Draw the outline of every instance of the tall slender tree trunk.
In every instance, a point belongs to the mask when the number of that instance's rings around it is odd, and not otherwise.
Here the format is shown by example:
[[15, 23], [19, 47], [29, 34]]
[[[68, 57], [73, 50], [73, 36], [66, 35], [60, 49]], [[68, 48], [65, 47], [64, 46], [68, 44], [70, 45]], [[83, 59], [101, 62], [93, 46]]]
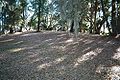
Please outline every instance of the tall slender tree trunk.
[[116, 24], [117, 22], [117, 27], [116, 25], [117, 29], [117, 33], [120, 34], [120, 6], [119, 7], [118, 5], [120, 5], [120, 1], [120, 0], [117, 0], [117, 20]]
[[[6, 33], [3, 31], [5, 31], [4, 26], [4, 20], [5, 16], [4, 11], [4, 7], [2, 7], [2, 26], [1, 24], [2, 28], [2, 34]], [[4, 17], [4, 18], [3, 19], [3, 17]]]
[[93, 20], [92, 22], [93, 16], [93, 7], [92, 2], [91, 0], [91, 4], [90, 13], [91, 11], [90, 16], [90, 25], [89, 32], [92, 33], [93, 23], [92, 24]]
[[74, 20], [72, 20], [71, 23], [70, 28], [70, 32], [73, 33], [74, 31]]
[[116, 22], [116, 17], [115, 19], [116, 14], [116, 10], [115, 6], [116, 0], [112, 0], [112, 18], [111, 22], [112, 28], [112, 33], [113, 35], [117, 35]]
[[41, 14], [40, 16], [41, 12], [40, 10], [41, 8], [41, 0], [39, 0], [38, 9], [38, 23], [37, 32], [41, 31], [40, 30], [40, 20]]
[[52, 14], [48, 15], [50, 16], [50, 21], [48, 20], [49, 21], [48, 30], [51, 30], [52, 22]]
[[12, 34], [13, 32], [13, 28], [11, 24], [10, 28], [10, 32], [8, 33]]
[[22, 28], [25, 27], [25, 10], [23, 6], [23, 15], [22, 13], [23, 17], [23, 24], [24, 25], [20, 26], [20, 32], [22, 32]]
[[6, 33], [3, 31], [5, 31], [4, 26], [4, 20], [2, 16], [2, 25], [1, 26], [2, 30], [2, 34]]
[[105, 19], [106, 23], [106, 28], [107, 26], [110, 36], [111, 34], [111, 32], [108, 20], [108, 17], [106, 16], [105, 9], [103, 8], [105, 8], [103, 0], [101, 0], [102, 9], [103, 13], [103, 19]]
[[23, 19], [22, 19], [23, 21], [22, 26], [21, 24], [20, 28], [19, 32], [22, 32], [22, 28], [25, 27], [25, 19], [24, 8], [23, 9], [23, 14], [22, 12]]
[[95, 3], [95, 9], [94, 20], [94, 24], [93, 33], [96, 33], [96, 29], [97, 25], [96, 22], [97, 10], [98, 4], [98, 0], [96, 0]]

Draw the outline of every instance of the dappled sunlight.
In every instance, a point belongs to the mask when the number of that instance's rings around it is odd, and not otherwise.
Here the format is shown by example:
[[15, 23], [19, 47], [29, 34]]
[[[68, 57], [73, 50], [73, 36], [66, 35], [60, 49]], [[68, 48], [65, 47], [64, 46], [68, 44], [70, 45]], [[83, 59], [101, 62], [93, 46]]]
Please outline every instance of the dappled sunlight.
[[66, 42], [62, 41], [60, 42], [58, 43], [60, 44], [64, 44]]
[[5, 37], [7, 35], [5, 34], [1, 34], [0, 37], [1, 38]]
[[75, 41], [77, 42], [72, 41], [74, 42], [69, 42], [68, 45], [67, 43], [65, 47], [68, 48], [66, 47], [70, 46], [77, 45], [73, 47], [77, 47], [79, 43], [80, 42]]
[[13, 52], [18, 52], [26, 49], [24, 48], [17, 48], [13, 49], [9, 50], [9, 51], [15, 53]]
[[120, 52], [120, 46], [117, 50], [117, 52]]
[[84, 40], [82, 39], [78, 39], [79, 42]]
[[81, 63], [86, 61], [89, 60], [93, 59], [96, 55], [97, 57], [97, 54], [95, 52], [91, 51], [87, 53], [81, 57], [76, 60], [74, 67], [76, 67], [81, 64]]
[[67, 40], [66, 39], [65, 43], [69, 43], [74, 41], [73, 38], [71, 38]]
[[30, 63], [34, 63], [44, 61], [50, 59], [50, 57], [38, 57], [38, 53], [37, 55], [32, 56], [34, 55], [27, 57], [31, 59], [30, 62]]
[[26, 34], [20, 35], [23, 37], [29, 36], [33, 36], [38, 34], [40, 33], [28, 33], [30, 34]]
[[[93, 40], [89, 40], [85, 42], [85, 44], [89, 44], [93, 42]], [[84, 42], [84, 41], [83, 40], [83, 42]]]
[[22, 32], [15, 32], [17, 33], [13, 33], [16, 35], [22, 34]]
[[66, 47], [64, 46], [52, 46], [53, 49], [56, 49], [64, 51]]
[[[111, 67], [111, 71], [115, 73], [119, 73], [119, 75], [120, 75], [120, 66], [117, 65], [116, 66], [113, 66]], [[120, 77], [120, 76], [119, 76]]]
[[38, 58], [33, 60], [29, 63], [34, 63], [40, 61], [40, 59]]
[[45, 40], [44, 42], [48, 42], [53, 40], [51, 39], [47, 39], [49, 40]]
[[25, 36], [30, 36], [30, 34], [23, 34], [25, 35], [20, 35], [24, 37]]
[[113, 42], [111, 41], [106, 42], [109, 44]]
[[67, 35], [65, 34], [60, 34], [62, 35], [58, 35], [58, 37], [62, 37]]
[[95, 72], [99, 74], [103, 73], [108, 72], [109, 68], [110, 67], [105, 67], [105, 66], [100, 64], [96, 69], [96, 71]]
[[112, 66], [108, 66], [102, 65], [100, 64], [96, 69], [96, 73], [100, 74], [104, 74], [104, 75], [107, 79], [105, 80], [120, 80], [120, 66], [116, 65]]
[[64, 55], [63, 57], [58, 58], [53, 61], [39, 65], [37, 68], [39, 69], [37, 70], [40, 70], [44, 68], [50, 67], [51, 66], [55, 66], [53, 65], [58, 64], [66, 59], [68, 55]]
[[39, 48], [41, 46], [39, 45], [28, 45], [30, 46], [25, 46], [24, 49], [26, 50], [30, 50], [35, 48]]
[[85, 43], [89, 41], [90, 40], [84, 40], [83, 42]]
[[65, 60], [68, 56], [69, 55], [63, 55], [65, 56], [55, 59], [56, 60], [52, 62], [56, 64], [57, 64]]
[[15, 39], [10, 39], [6, 40], [0, 41], [0, 43], [10, 42], [14, 40]]
[[[108, 38], [103, 38], [93, 37], [90, 35], [85, 35], [81, 33], [82, 34], [78, 36], [78, 40], [77, 42], [75, 37], [71, 37], [64, 33], [45, 32], [41, 32], [37, 33], [24, 33], [20, 35], [14, 36], [8, 36], [1, 40], [13, 39], [13, 42], [12, 40], [8, 40], [5, 45], [1, 45], [1, 51], [0, 57], [1, 63], [0, 67], [3, 66], [0, 73], [6, 77], [5, 73], [7, 73], [11, 76], [16, 76], [15, 80], [16, 79], [25, 79], [30, 76], [31, 77], [26, 79], [43, 79], [50, 80], [56, 79], [55, 80], [59, 79], [62, 80], [66, 79], [71, 80], [88, 80], [86, 79], [94, 80], [98, 80], [99, 76], [99, 74], [96, 74], [102, 72], [101, 70], [106, 66], [111, 66], [110, 70], [113, 71], [119, 71], [118, 68], [113, 68], [112, 70], [112, 66], [117, 65], [115, 64], [119, 65], [118, 61], [120, 60], [120, 49], [118, 40], [112, 40]], [[10, 69], [7, 72], [6, 69]], [[26, 37], [22, 37], [22, 35], [24, 36]], [[14, 74], [10, 73], [14, 72]], [[8, 77], [6, 79], [10, 77], [8, 75]], [[98, 65], [102, 64], [101, 65], [101, 66]], [[100, 74], [100, 78], [101, 76], [101, 74]], [[17, 77], [21, 76], [20, 77], [20, 78]]]
[[111, 40], [107, 42], [108, 43], [104, 45], [106, 45], [110, 44], [111, 45], [116, 44]]
[[65, 73], [66, 67], [67, 66], [61, 66], [57, 68], [57, 72], [58, 70], [60, 75], [64, 75], [66, 72]]
[[33, 49], [35, 46], [30, 47], [32, 46], [29, 47], [27, 46], [23, 48], [26, 50]]
[[[89, 52], [76, 59], [74, 67], [76, 67], [82, 63], [88, 60], [91, 60], [92, 59], [100, 53], [103, 49], [97, 49], [93, 51], [91, 51]], [[89, 48], [88, 47], [88, 49], [89, 49]]]
[[111, 58], [120, 60], [120, 46], [116, 51], [118, 52], [116, 53], [115, 53], [113, 57]]
[[58, 41], [63, 40], [62, 36], [61, 38], [57, 38], [56, 41]]
[[104, 48], [96, 48], [94, 51], [98, 54], [102, 52]]
[[81, 52], [84, 52], [90, 50], [91, 47], [89, 47], [85, 49]]
[[82, 41], [83, 42], [86, 44], [89, 44], [93, 42], [94, 40], [87, 39]]
[[108, 77], [112, 79], [110, 80], [120, 80], [120, 66], [116, 65], [117, 66], [113, 66], [110, 68], [110, 72], [108, 76]]
[[119, 34], [114, 38], [120, 38], [120, 34]]
[[50, 46], [54, 44], [55, 43], [49, 43]]
[[23, 43], [23, 41], [19, 41], [19, 42], [14, 43], [15, 45]]
[[111, 58], [116, 59], [120, 60], [120, 52], [116, 53], [115, 53], [113, 57]]
[[40, 70], [44, 68], [49, 67], [53, 64], [51, 62], [49, 63], [45, 63], [41, 65], [40, 64], [37, 68], [39, 69], [37, 70]]

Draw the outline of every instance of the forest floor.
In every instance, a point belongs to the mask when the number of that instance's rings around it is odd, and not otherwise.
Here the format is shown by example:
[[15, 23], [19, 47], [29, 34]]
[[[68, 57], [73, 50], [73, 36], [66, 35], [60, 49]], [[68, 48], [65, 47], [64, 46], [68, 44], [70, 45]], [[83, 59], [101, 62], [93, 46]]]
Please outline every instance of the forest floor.
[[12, 34], [0, 36], [0, 80], [120, 80], [120, 38], [119, 36], [115, 37], [105, 37], [97, 35], [79, 34], [78, 39], [77, 41], [74, 37], [68, 35], [68, 33], [64, 32], [51, 32], [47, 31], [45, 32], [37, 32], [39, 33], [33, 32], [16, 34]]

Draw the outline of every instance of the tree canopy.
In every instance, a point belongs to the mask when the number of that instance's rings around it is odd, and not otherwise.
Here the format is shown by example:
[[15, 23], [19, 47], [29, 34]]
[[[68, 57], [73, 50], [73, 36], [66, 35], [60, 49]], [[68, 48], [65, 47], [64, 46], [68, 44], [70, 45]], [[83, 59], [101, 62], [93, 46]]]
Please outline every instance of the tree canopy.
[[22, 28], [28, 29], [32, 28], [38, 30], [36, 31], [45, 30], [66, 30], [72, 27], [71, 23], [75, 24], [73, 26], [75, 33], [82, 32], [86, 32], [98, 34], [102, 34], [106, 35], [107, 34], [112, 35], [116, 35], [120, 33], [119, 23], [120, 15], [120, 1], [118, 0], [1, 0], [0, 3], [1, 7], [0, 8], [0, 28], [2, 33], [6, 32], [4, 31], [6, 30], [10, 30], [10, 33], [14, 32], [15, 28], [20, 29], [19, 31], [22, 31]]

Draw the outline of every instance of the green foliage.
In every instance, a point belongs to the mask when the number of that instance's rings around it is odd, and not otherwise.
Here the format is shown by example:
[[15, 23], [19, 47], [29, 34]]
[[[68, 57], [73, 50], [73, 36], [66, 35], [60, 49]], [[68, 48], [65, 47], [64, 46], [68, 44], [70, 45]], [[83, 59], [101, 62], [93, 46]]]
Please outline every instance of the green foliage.
[[[76, 29], [79, 28], [89, 31], [91, 30], [91, 33], [96, 33], [100, 34], [101, 31], [100, 30], [103, 25], [105, 25], [107, 29], [108, 28], [110, 34], [111, 31], [116, 34], [120, 33], [119, 23], [120, 21], [118, 18], [120, 17], [120, 1], [118, 0], [75, 0], [52, 0], [50, 4], [48, 0], [28, 0], [30, 1], [24, 0], [0, 0], [0, 8], [1, 12], [0, 13], [0, 19], [2, 22], [0, 26], [1, 26], [1, 30], [7, 29], [7, 30], [11, 27], [13, 27], [17, 25], [24, 25], [21, 27], [24, 27], [27, 22], [28, 26], [38, 29], [41, 27], [44, 29], [48, 28], [52, 28], [59, 24], [60, 26], [65, 27], [67, 26], [68, 27], [67, 21], [69, 20], [73, 20], [75, 24], [76, 28], [75, 26]], [[28, 16], [28, 12], [30, 15], [31, 16]], [[30, 14], [31, 12], [33, 15]], [[78, 24], [79, 22], [80, 24], [80, 25]]]

